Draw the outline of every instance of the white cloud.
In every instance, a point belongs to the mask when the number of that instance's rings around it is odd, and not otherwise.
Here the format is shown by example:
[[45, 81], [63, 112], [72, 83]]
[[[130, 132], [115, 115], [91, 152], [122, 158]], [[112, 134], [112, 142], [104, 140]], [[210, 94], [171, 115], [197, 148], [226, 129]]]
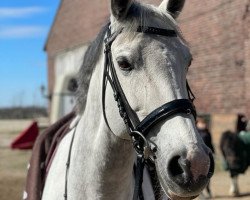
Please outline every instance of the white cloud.
[[0, 7], [0, 19], [3, 18], [14, 18], [27, 17], [31, 16], [35, 14], [38, 14], [43, 13], [47, 11], [48, 10], [44, 7], [32, 6], [34, 7], [24, 7], [20, 8], [4, 7]]
[[0, 27], [0, 39], [6, 39], [11, 38], [9, 39], [30, 38], [35, 38], [40, 37], [46, 35], [47, 31], [47, 28], [43, 26], [7, 26], [5, 27]]

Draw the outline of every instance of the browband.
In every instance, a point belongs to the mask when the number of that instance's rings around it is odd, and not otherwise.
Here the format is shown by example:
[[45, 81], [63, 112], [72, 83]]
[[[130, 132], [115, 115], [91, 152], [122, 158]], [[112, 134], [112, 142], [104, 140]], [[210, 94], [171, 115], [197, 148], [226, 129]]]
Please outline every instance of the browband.
[[[138, 26], [136, 32], [142, 33], [149, 34], [159, 35], [169, 37], [176, 37], [177, 35], [176, 31], [175, 30], [167, 29], [158, 28], [154, 27], [142, 26]], [[110, 32], [110, 36], [105, 39], [105, 46], [111, 46], [112, 43], [115, 39], [123, 30], [123, 28], [120, 29], [120, 30], [113, 33], [111, 34]]]
[[175, 30], [163, 29], [154, 27], [140, 26], [139, 26], [137, 30], [137, 32], [139, 32], [149, 34], [154, 34], [163, 36], [172, 37], [176, 37], [177, 35]]

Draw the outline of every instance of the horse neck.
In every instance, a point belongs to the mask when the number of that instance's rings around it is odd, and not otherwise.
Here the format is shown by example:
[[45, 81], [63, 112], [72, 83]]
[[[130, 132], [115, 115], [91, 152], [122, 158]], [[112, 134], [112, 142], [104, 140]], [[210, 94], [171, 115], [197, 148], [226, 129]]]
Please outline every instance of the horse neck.
[[[133, 171], [134, 156], [133, 149], [130, 141], [121, 139], [114, 135], [108, 128], [103, 117], [101, 101], [102, 93], [101, 95], [102, 87], [102, 78], [103, 65], [101, 61], [96, 68], [92, 76], [90, 84], [86, 107], [77, 127], [74, 142], [72, 149], [72, 161], [69, 179], [69, 187], [73, 190], [78, 190], [71, 193], [72, 194], [81, 196], [86, 195], [83, 199], [99, 199], [100, 197], [103, 199], [131, 199], [132, 191]], [[75, 196], [70, 199], [79, 199], [79, 197]]]

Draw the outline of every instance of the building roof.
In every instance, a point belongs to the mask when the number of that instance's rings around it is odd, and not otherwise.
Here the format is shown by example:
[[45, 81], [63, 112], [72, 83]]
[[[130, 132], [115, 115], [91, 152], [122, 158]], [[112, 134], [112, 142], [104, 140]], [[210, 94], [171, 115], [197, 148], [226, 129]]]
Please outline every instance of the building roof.
[[[61, 0], [61, 1], [52, 25], [46, 42], [44, 48], [45, 51], [53, 52], [57, 52], [63, 50], [86, 43], [94, 39], [99, 31], [101, 26], [108, 20], [109, 16], [109, 1], [107, 0], [70, 0]], [[150, 3], [159, 4], [162, 0], [147, 0], [146, 2]]]

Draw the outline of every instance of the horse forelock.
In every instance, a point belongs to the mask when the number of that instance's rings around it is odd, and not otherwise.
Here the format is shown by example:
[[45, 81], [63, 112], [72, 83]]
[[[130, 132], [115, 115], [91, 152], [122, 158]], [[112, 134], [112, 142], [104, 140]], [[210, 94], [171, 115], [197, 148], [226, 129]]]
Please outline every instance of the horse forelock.
[[166, 11], [164, 12], [152, 5], [140, 3], [141, 2], [134, 2], [129, 9], [126, 17], [125, 20], [119, 21], [118, 21], [113, 17], [111, 17], [112, 27], [112, 31], [116, 31], [121, 29], [122, 28], [127, 35], [128, 37], [132, 35], [132, 37], [137, 30], [138, 26], [153, 26], [159, 28], [167, 28], [175, 30], [180, 38], [186, 43], [186, 42], [178, 25], [174, 18]]

